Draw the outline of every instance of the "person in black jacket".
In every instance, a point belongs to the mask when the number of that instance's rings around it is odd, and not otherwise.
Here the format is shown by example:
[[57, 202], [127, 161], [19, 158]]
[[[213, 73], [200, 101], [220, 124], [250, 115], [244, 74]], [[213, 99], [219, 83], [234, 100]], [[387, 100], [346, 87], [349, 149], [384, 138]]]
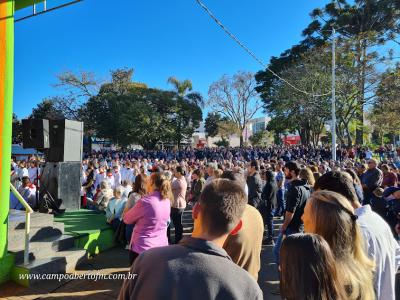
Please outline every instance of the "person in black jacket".
[[310, 197], [311, 189], [306, 180], [301, 180], [299, 176], [300, 172], [300, 167], [298, 163], [294, 161], [290, 161], [285, 164], [284, 172], [287, 180], [291, 183], [287, 191], [286, 208], [284, 222], [280, 229], [280, 233], [276, 241], [276, 244], [274, 248], [274, 253], [277, 265], [279, 262], [279, 253], [282, 240], [287, 236], [293, 234], [303, 232], [303, 223], [301, 218], [303, 214], [305, 205], [308, 198]]
[[263, 218], [264, 224], [267, 225], [267, 229], [265, 242], [269, 245], [274, 245], [273, 238], [273, 220], [274, 210], [277, 204], [277, 195], [278, 189], [274, 173], [271, 171], [266, 171], [265, 176], [266, 183], [264, 186], [261, 197], [261, 204], [260, 202], [259, 210]]
[[381, 170], [377, 166], [377, 161], [374, 159], [370, 159], [368, 162], [368, 169], [363, 175], [361, 180], [362, 186], [364, 193], [364, 205], [369, 204], [372, 206], [373, 210], [378, 210], [382, 214], [383, 214], [381, 205], [378, 203], [383, 201], [374, 195], [374, 190], [382, 185], [383, 178], [383, 174]]
[[248, 189], [248, 204], [256, 208], [258, 208], [260, 204], [261, 200], [262, 188], [262, 181], [259, 172], [259, 166], [257, 161], [253, 159], [248, 167], [247, 183]]

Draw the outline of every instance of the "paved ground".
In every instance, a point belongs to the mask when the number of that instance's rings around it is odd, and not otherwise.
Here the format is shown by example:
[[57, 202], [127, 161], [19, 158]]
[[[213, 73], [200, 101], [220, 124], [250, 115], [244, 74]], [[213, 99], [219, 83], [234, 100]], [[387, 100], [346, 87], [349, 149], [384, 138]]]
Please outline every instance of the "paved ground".
[[[85, 280], [75, 280], [65, 281], [61, 283], [57, 282], [46, 282], [35, 287], [30, 288], [26, 288], [10, 283], [0, 286], [0, 299], [14, 300], [31, 299], [55, 299], [53, 300], [66, 299], [99, 300], [108, 299], [116, 299], [122, 284], [122, 280], [101, 280], [95, 281], [87, 279]], [[80, 266], [76, 273], [83, 274], [100, 272], [103, 274], [120, 274], [128, 271], [128, 254], [127, 250], [120, 248], [115, 248], [108, 251], [104, 252]], [[270, 293], [271, 291], [279, 288], [277, 268], [273, 263], [272, 246], [263, 246], [261, 257], [262, 265], [259, 275], [259, 284], [264, 294], [264, 299], [277, 300], [281, 298]], [[184, 217], [185, 233], [188, 234], [191, 229], [191, 224], [190, 211]]]

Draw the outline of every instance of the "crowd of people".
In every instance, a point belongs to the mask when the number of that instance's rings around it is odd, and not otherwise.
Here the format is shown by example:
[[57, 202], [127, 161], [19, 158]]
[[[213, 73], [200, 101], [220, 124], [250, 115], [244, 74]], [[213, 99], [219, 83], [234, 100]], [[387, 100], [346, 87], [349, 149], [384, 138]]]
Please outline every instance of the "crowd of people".
[[[82, 206], [105, 214], [105, 219], [114, 229], [119, 240], [127, 245], [132, 272], [139, 276], [124, 282], [119, 299], [263, 299], [257, 280], [262, 263], [260, 257], [262, 244], [272, 246], [276, 262], [279, 267], [280, 290], [271, 292], [281, 294], [282, 299], [395, 299], [395, 281], [400, 255], [398, 240], [400, 233], [400, 170], [400, 151], [392, 146], [381, 147], [374, 152], [365, 147], [338, 148], [336, 161], [332, 161], [330, 148], [296, 146], [273, 146], [262, 149], [212, 149], [172, 151], [148, 151], [138, 150], [123, 152], [112, 151], [92, 152], [82, 162]], [[16, 185], [22, 179], [19, 189], [33, 192], [40, 172], [35, 161], [27, 163], [12, 163], [12, 177]], [[182, 215], [188, 205], [191, 209], [194, 225], [190, 235], [183, 236]], [[281, 224], [276, 237], [273, 229], [276, 222]], [[38, 205], [31, 198], [29, 204]]]
[[[254, 159], [262, 159], [267, 160], [275, 158], [281, 158], [284, 160], [291, 160], [304, 159], [310, 161], [329, 161], [332, 157], [332, 151], [330, 146], [320, 146], [316, 147], [300, 145], [272, 145], [268, 147], [259, 148], [255, 147], [249, 148], [241, 148], [237, 147], [233, 148], [189, 148], [178, 150], [173, 149], [157, 150], [139, 150], [141, 149], [121, 151], [105, 149], [98, 151], [94, 151], [86, 154], [86, 157], [110, 160], [114, 159], [127, 160], [138, 160], [145, 159], [152, 160], [157, 159], [167, 161], [177, 160], [178, 161], [189, 159], [190, 160], [206, 160], [211, 161], [234, 160], [248, 161]], [[347, 147], [345, 146], [337, 147], [336, 152], [336, 160], [341, 161], [349, 159], [368, 159], [375, 155], [379, 156], [380, 160], [394, 160], [400, 156], [400, 148], [393, 145], [385, 145], [373, 150], [369, 147], [357, 146]]]

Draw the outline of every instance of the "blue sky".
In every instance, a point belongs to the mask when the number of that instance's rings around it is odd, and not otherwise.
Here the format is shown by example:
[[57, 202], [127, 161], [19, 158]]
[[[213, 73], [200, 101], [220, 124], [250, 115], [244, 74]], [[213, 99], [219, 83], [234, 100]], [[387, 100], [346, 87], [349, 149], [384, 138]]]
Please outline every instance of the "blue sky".
[[[224, 74], [232, 74], [239, 70], [256, 72], [262, 68], [232, 41], [205, 13], [194, 0], [177, 0], [173, 1], [151, 0], [140, 1], [136, 0], [86, 0], [81, 3], [20, 22], [15, 24], [15, 72], [14, 111], [20, 119], [28, 116], [33, 108], [44, 98], [63, 93], [52, 86], [56, 81], [55, 75], [64, 71], [93, 71], [100, 80], [108, 80], [110, 70], [123, 67], [130, 67], [135, 69], [134, 81], [145, 82], [148, 86], [166, 89], [171, 87], [166, 83], [168, 76], [174, 76], [180, 79], [191, 79], [195, 90], [201, 92], [206, 98], [209, 85]], [[266, 63], [272, 55], [276, 56], [301, 39], [301, 32], [310, 21], [309, 13], [313, 8], [323, 6], [328, 0], [299, 1], [295, 0], [249, 0], [245, 1], [231, 0], [203, 0], [219, 19]], [[19, 12], [19, 15], [29, 13], [30, 9]]]

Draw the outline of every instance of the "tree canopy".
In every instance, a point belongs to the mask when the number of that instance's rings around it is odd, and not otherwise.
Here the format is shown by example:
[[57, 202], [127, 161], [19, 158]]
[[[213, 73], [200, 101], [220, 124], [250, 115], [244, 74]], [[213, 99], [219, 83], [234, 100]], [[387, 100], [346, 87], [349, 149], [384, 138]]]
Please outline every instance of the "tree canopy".
[[[390, 47], [397, 42], [396, 38], [400, 35], [400, 2], [396, 0], [358, 0], [354, 1], [340, 0], [334, 0], [323, 7], [314, 9], [310, 14], [312, 21], [303, 31], [304, 39], [281, 54], [270, 59], [269, 68], [302, 90], [307, 91], [311, 94], [329, 94], [330, 90], [329, 83], [332, 79], [329, 73], [331, 68], [330, 53], [330, 48], [332, 44], [332, 29], [335, 28], [337, 41], [336, 62], [337, 125], [336, 130], [340, 142], [350, 144], [354, 142], [361, 144], [365, 141], [364, 136], [366, 110], [378, 97], [377, 91], [382, 71], [393, 62], [394, 50]], [[304, 137], [302, 130], [307, 124], [301, 124], [304, 120], [318, 123], [319, 115], [324, 113], [331, 99], [331, 95], [309, 99], [305, 111], [299, 106], [297, 110], [293, 110], [302, 98], [307, 98], [307, 94], [297, 92], [266, 69], [256, 73], [257, 89], [263, 99], [265, 111], [273, 117], [269, 126], [277, 133], [296, 131], [300, 133], [303, 143], [308, 144], [313, 141]], [[319, 76], [321, 81], [319, 93], [309, 84]], [[325, 117], [319, 120], [328, 125], [329, 117], [327, 113]], [[309, 72], [298, 71], [307, 67]], [[314, 69], [310, 68], [314, 63]], [[316, 110], [310, 114], [312, 109]]]
[[131, 81], [132, 72], [118, 70], [118, 77], [113, 72], [112, 82], [103, 84], [98, 94], [90, 98], [81, 110], [80, 114], [88, 129], [100, 137], [108, 139], [120, 146], [125, 147], [131, 144], [138, 144], [147, 149], [154, 149], [159, 143], [164, 144], [180, 146], [182, 142], [187, 142], [190, 138], [202, 119], [202, 111], [197, 102], [192, 100], [191, 95], [181, 95], [174, 91], [165, 91], [158, 89], [150, 88], [142, 84]]

